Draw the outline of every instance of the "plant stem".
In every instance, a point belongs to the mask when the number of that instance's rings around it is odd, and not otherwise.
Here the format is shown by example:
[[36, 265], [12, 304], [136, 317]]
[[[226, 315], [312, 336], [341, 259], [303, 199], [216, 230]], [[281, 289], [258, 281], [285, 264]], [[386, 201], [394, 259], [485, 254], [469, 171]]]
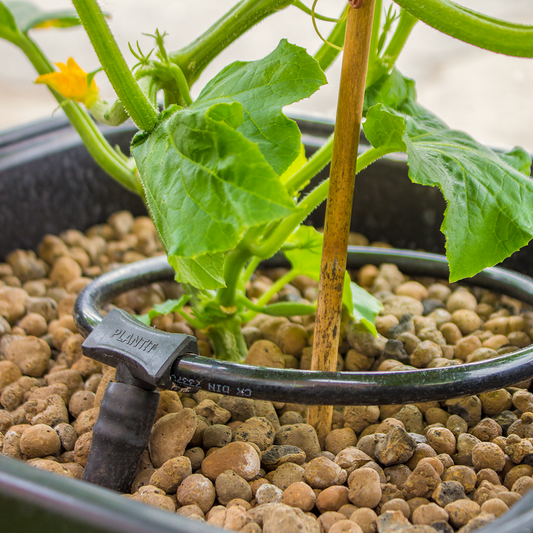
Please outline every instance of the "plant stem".
[[[142, 196], [142, 187], [134, 172], [128, 167], [126, 163], [110, 145], [87, 113], [77, 103], [67, 100], [58, 93], [51, 90], [53, 94], [79, 135], [91, 155], [104, 171], [126, 188]], [[40, 49], [29, 36], [24, 34], [16, 44], [28, 58], [38, 73], [43, 74], [54, 72], [54, 69]]]
[[418, 19], [406, 11], [402, 9], [400, 15], [397, 27], [382, 57], [382, 61], [391, 68], [395, 63], [407, 40], [413, 28], [418, 21]]
[[471, 10], [449, 0], [394, 0], [400, 6], [417, 18], [440, 31], [463, 41], [494, 52], [521, 57], [533, 57], [533, 26], [517, 24], [489, 17], [483, 14]]
[[302, 188], [328, 164], [331, 160], [333, 145], [334, 135], [332, 134], [323, 146], [319, 148], [303, 166], [294, 174], [289, 178], [285, 184], [288, 193], [292, 196]]
[[[335, 131], [335, 135], [324, 232], [324, 238], [319, 287], [311, 370], [332, 371], [336, 369], [342, 305], [342, 299], [355, 176], [360, 131], [374, 9], [374, 0], [366, 0], [360, 9], [349, 9], [345, 47], [342, 68]], [[323, 442], [326, 436], [331, 431], [332, 406], [311, 406], [308, 411], [307, 423], [316, 428], [319, 440]]]
[[261, 261], [261, 258], [257, 257], [254, 257], [250, 262], [246, 268], [245, 272], [243, 274], [241, 279], [241, 283], [245, 285], [249, 280], [254, 272]]
[[178, 309], [174, 312], [176, 312], [180, 315], [191, 325], [195, 328], [198, 329], [204, 329], [205, 325], [195, 319], [182, 309]]
[[264, 293], [256, 302], [258, 306], [263, 306], [267, 304], [276, 293], [280, 291], [283, 287], [289, 283], [296, 277], [301, 273], [295, 270], [291, 270], [283, 276], [277, 280], [270, 286], [269, 290]]
[[380, 78], [391, 70], [403, 48], [412, 30], [418, 19], [406, 11], [402, 9], [399, 20], [393, 35], [388, 45], [381, 58], [377, 58], [375, 62], [369, 64], [369, 68], [367, 78], [367, 87], [373, 84]]
[[292, 4], [292, 0], [242, 0], [229, 11], [202, 35], [190, 44], [178, 51], [169, 54], [171, 61], [181, 68], [190, 87], [198, 78], [207, 65], [221, 52], [253, 26], [268, 16]]
[[[300, 272], [293, 270], [291, 270], [283, 276], [274, 282], [270, 288], [260, 297], [256, 303], [256, 306], [263, 306], [267, 304], [274, 295], [278, 292], [287, 284], [291, 282], [294, 278], [300, 274]], [[242, 318], [243, 322], [245, 323], [249, 321], [258, 313], [252, 310], [245, 314]]]
[[91, 105], [91, 115], [100, 123], [111, 126], [118, 126], [130, 118], [125, 111], [120, 101], [116, 100], [113, 104], [108, 104], [101, 101], [98, 101]]
[[[302, 11], [309, 15], [313, 15], [313, 11], [309, 8], [304, 4], [298, 0], [294, 0], [293, 5]], [[314, 16], [316, 19], [325, 21], [330, 22], [340, 22], [342, 16], [339, 18], [334, 18], [321, 15], [315, 12]]]
[[[307, 216], [327, 198], [330, 184], [330, 179], [323, 182], [317, 187], [305, 198], [301, 202], [298, 207], [305, 211]], [[371, 147], [357, 158], [356, 174], [363, 170], [378, 159], [388, 154], [397, 151], [388, 146], [381, 146], [377, 148]]]
[[369, 55], [368, 66], [368, 71], [370, 72], [378, 59], [378, 46], [380, 34], [381, 27], [382, 5], [382, 0], [375, 0], [374, 17], [372, 31], [371, 35]]
[[[324, 43], [315, 55], [314, 57], [318, 62], [323, 71], [327, 70], [337, 57], [341, 51], [325, 43]], [[346, 19], [343, 12], [340, 21], [336, 23], [336, 24], [326, 40], [342, 48], [345, 39], [346, 23]]]
[[[251, 310], [250, 313], [247, 313], [246, 318], [250, 314], [264, 313], [270, 316], [277, 316], [275, 317], [283, 316], [288, 317], [295, 316], [308, 315], [314, 313], [316, 310], [316, 306], [312, 304], [308, 304], [296, 302], [277, 302], [270, 305], [261, 306], [253, 302], [244, 296], [240, 295], [238, 298], [238, 302], [247, 308]], [[242, 322], [245, 322], [244, 317]]]
[[189, 88], [187, 81], [184, 75], [182, 70], [176, 65], [172, 63], [169, 63], [168, 68], [173, 77], [177, 84], [182, 97], [186, 105], [189, 106], [193, 103], [193, 101], [190, 95]]
[[247, 250], [237, 248], [227, 254], [224, 265], [224, 278], [226, 282], [226, 287], [218, 290], [216, 301], [227, 313], [236, 313], [237, 297], [237, 293], [242, 272], [246, 264], [253, 255]]
[[[299, 206], [309, 214], [324, 201], [327, 197], [330, 179], [327, 179], [312, 191], [307, 197], [303, 199]], [[397, 150], [387, 146], [381, 146], [376, 148], [372, 147], [361, 154], [357, 159], [356, 174], [360, 172], [377, 160], [384, 156], [394, 152]]]
[[205, 330], [213, 344], [215, 356], [219, 359], [236, 362], [242, 362], [246, 356], [248, 350], [241, 328], [241, 319], [236, 315], [210, 326]]
[[104, 17], [103, 13], [96, 0], [72, 0], [74, 5], [101, 63], [117, 95], [127, 112], [139, 129], [149, 131], [154, 128], [158, 118], [158, 112], [140, 88], [125, 61]]
[[[271, 256], [278, 251], [292, 233], [309, 214], [324, 201], [327, 197], [329, 185], [329, 179], [326, 179], [318, 186], [306, 197], [298, 205], [297, 212], [282, 221], [265, 241], [255, 245], [250, 245], [250, 249], [253, 254], [261, 258], [265, 259]], [[378, 159], [397, 150], [387, 146], [376, 148], [370, 148], [359, 156], [357, 162], [357, 172], [359, 172]]]

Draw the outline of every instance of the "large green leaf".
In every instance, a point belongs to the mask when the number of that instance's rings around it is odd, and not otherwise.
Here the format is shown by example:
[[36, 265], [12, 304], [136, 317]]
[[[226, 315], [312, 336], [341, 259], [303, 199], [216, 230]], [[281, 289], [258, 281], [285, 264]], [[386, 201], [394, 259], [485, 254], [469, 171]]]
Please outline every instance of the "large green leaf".
[[510, 163], [512, 159], [503, 157], [475, 141], [465, 133], [451, 130], [431, 130], [424, 133], [416, 132], [406, 141], [408, 153], [409, 174], [412, 181], [424, 185], [439, 186], [448, 204], [442, 229], [447, 239], [446, 247], [450, 265], [450, 280], [454, 281], [474, 275], [484, 268], [497, 264], [528, 243], [533, 237], [533, 182]]
[[[318, 281], [320, 276], [323, 236], [313, 228], [308, 226], [300, 226], [287, 241], [287, 246], [284, 252], [292, 267], [295, 271]], [[347, 271], [344, 278], [343, 296], [342, 301], [349, 313], [372, 333], [377, 334], [374, 324], [375, 318], [382, 308], [381, 303], [366, 291], [351, 281]]]
[[169, 262], [174, 269], [176, 274], [175, 277], [177, 281], [188, 283], [198, 288], [209, 290], [221, 288], [226, 286], [224, 278], [224, 253], [207, 253], [193, 259], [173, 254], [168, 256]]
[[82, 24], [75, 10], [43, 11], [37, 6], [30, 2], [22, 1], [7, 1], [6, 4], [11, 11], [21, 32], [25, 33], [33, 28], [48, 27], [55, 27], [62, 28], [76, 26]]
[[[133, 140], [132, 149], [140, 174], [148, 205], [168, 255], [191, 259], [232, 249], [237, 245], [246, 229], [287, 216], [294, 211], [294, 204], [273, 169], [265, 160], [258, 147], [235, 129], [242, 123], [242, 105], [235, 102], [216, 104], [209, 108], [193, 109], [179, 109], [175, 107], [162, 114], [159, 122], [152, 134], [139, 134]], [[220, 260], [213, 261], [212, 256], [185, 279], [179, 279], [200, 287], [206, 275], [198, 276], [198, 269], [205, 269], [210, 261], [208, 276], [215, 280], [221, 278]], [[195, 270], [191, 265], [184, 269], [183, 262], [181, 272]]]
[[[396, 101], [397, 107], [389, 108], [379, 103], [368, 109], [365, 132], [374, 146], [386, 146], [388, 142], [394, 149], [398, 148], [398, 138], [402, 138], [408, 154], [409, 174], [411, 180], [416, 183], [440, 187], [447, 204], [442, 230], [446, 237], [447, 254], [450, 265], [450, 280], [454, 281], [475, 275], [484, 268], [495, 265], [528, 243], [533, 237], [533, 184], [529, 177], [531, 159], [524, 150], [517, 148], [507, 154], [497, 153], [477, 142], [465, 133], [449, 129], [445, 124], [410, 97]], [[395, 75], [395, 84], [401, 84], [401, 80]]]
[[519, 147], [516, 147], [509, 152], [505, 154], [499, 153], [500, 157], [507, 162], [513, 167], [526, 176], [530, 177], [531, 171], [531, 163], [532, 165], [531, 157], [525, 150]]
[[241, 103], [244, 111], [244, 120], [238, 129], [244, 136], [258, 145], [266, 159], [280, 176], [299, 155], [301, 146], [299, 130], [295, 122], [287, 118], [282, 112], [283, 107], [310, 96], [322, 85], [326, 83], [326, 79], [318, 64], [304, 49], [282, 40], [276, 49], [264, 59], [250, 62], [236, 62], [225, 68], [207, 84], [192, 107], [212, 106], [214, 103], [235, 101]]
[[311, 94], [326, 80], [316, 61], [301, 48], [282, 41], [276, 50], [265, 59], [248, 63], [235, 63], [227, 67], [206, 86], [197, 100], [187, 109], [174, 108], [162, 114], [158, 125], [152, 134], [138, 134], [131, 145], [145, 191], [147, 202], [178, 279], [198, 287], [212, 289], [224, 286], [223, 269], [224, 253], [237, 245], [246, 229], [288, 216], [294, 209], [294, 203], [287, 194], [279, 175], [293, 164], [301, 154], [300, 133], [295, 123], [283, 115], [282, 108]]

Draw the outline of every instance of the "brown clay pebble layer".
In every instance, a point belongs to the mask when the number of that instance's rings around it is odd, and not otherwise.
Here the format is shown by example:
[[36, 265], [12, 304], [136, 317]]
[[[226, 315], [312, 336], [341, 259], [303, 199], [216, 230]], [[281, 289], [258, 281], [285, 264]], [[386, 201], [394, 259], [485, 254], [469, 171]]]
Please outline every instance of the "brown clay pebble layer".
[[[314, 429], [306, 424], [306, 406], [228, 397], [202, 390], [193, 394], [163, 391], [149, 449], [144, 453], [129, 498], [220, 527], [246, 533], [274, 532], [351, 533], [473, 531], [502, 515], [533, 486], [533, 396], [528, 382], [467, 398], [419, 404], [334, 408], [332, 430], [321, 447]], [[0, 267], [0, 448], [2, 454], [57, 474], [80, 479], [83, 473], [100, 404], [107, 384], [114, 379], [114, 369], [83, 357], [71, 310], [78, 293], [95, 277], [118, 266], [163, 253], [152, 222], [146, 217], [133, 218], [130, 213], [120, 212], [84, 233], [74, 230], [45, 237], [36, 252], [15, 250]], [[378, 267], [366, 265], [351, 276], [384, 304], [376, 323], [378, 338], [360, 332], [353, 322], [343, 321], [337, 369], [353, 371], [392, 371], [410, 368], [433, 368], [489, 359], [532, 343], [533, 311], [521, 302], [483, 289], [469, 288], [428, 278], [410, 279], [391, 264]], [[258, 315], [242, 328], [249, 350], [246, 363], [281, 368], [310, 369], [315, 316], [278, 318]], [[145, 314], [153, 305], [181, 295], [181, 287], [166, 281], [129, 292], [113, 303], [132, 313]], [[194, 329], [177, 313], [155, 318], [152, 324], [165, 331], [197, 335], [202, 356], [212, 357], [211, 343], [205, 333]], [[300, 276], [273, 297], [273, 301], [315, 301], [317, 282]], [[257, 299], [284, 273], [283, 269], [254, 274], [247, 287], [249, 299]], [[351, 234], [352, 244], [369, 244], [362, 235]]]

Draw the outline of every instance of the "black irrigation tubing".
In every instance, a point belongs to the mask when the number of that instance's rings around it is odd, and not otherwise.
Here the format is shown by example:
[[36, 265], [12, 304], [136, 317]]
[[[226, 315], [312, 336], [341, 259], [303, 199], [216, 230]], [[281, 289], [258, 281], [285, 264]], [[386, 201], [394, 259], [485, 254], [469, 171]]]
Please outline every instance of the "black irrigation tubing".
[[[439, 368], [388, 372], [324, 372], [274, 369], [220, 361], [188, 353], [177, 360], [172, 367], [172, 378], [177, 388], [196, 388], [230, 395], [292, 403], [334, 405], [366, 405], [401, 404], [450, 399], [505, 387], [529, 378], [533, 376], [533, 346], [489, 360], [473, 363]], [[78, 329], [86, 337], [102, 320], [101, 309], [116, 296], [128, 290], [151, 283], [173, 278], [173, 272], [165, 257], [161, 256], [125, 266], [112, 271], [95, 280], [79, 295], [75, 310]], [[357, 268], [365, 264], [393, 263], [407, 273], [447, 278], [449, 265], [443, 256], [419, 252], [363, 247], [349, 247], [348, 268]], [[533, 279], [502, 268], [489, 268], [466, 282], [502, 292], [533, 305]], [[282, 264], [276, 257], [273, 264]]]
[[[172, 377], [178, 387], [189, 386], [222, 393], [275, 401], [285, 401], [294, 403], [347, 405], [394, 404], [446, 399], [501, 388], [533, 376], [533, 347], [527, 347], [512, 354], [481, 362], [443, 368], [397, 372], [360, 373], [356, 372], [330, 373], [269, 369], [218, 361], [191, 354], [180, 358], [173, 364]], [[102, 320], [101, 309], [115, 297], [128, 290], [173, 277], [173, 271], [163, 256], [121, 267], [94, 280], [80, 295], [75, 306], [76, 324], [83, 335], [87, 337]], [[418, 252], [360, 247], [349, 247], [348, 268], [357, 268], [365, 264], [393, 263], [409, 274], [447, 278], [449, 265], [443, 256]], [[465, 283], [473, 284], [502, 292], [533, 305], [533, 279], [501, 268], [490, 268]], [[496, 521], [480, 529], [480, 533], [533, 533], [533, 490]], [[269, 262], [272, 267], [284, 265], [283, 259], [275, 258]]]

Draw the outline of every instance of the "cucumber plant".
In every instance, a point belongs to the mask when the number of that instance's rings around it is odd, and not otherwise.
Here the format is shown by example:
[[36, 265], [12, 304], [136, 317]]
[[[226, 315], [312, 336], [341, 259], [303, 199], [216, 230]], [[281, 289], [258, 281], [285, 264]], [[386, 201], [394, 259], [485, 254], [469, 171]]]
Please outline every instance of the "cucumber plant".
[[[180, 312], [195, 327], [208, 332], [218, 357], [241, 362], [247, 352], [240, 325], [260, 312], [278, 317], [313, 313], [316, 305], [298, 302], [268, 303], [274, 293], [301, 273], [318, 279], [323, 236], [302, 222], [328, 195], [328, 179], [303, 195], [302, 190], [331, 160], [333, 136], [309, 160], [305, 157], [298, 125], [283, 114], [283, 107], [312, 95], [326, 80], [324, 72], [335, 59], [343, 44], [346, 11], [336, 20], [327, 41], [314, 57], [284, 38], [270, 55], [257, 61], [231, 63], [209, 81], [195, 100], [189, 90], [212, 59], [240, 36], [266, 17], [293, 4], [315, 17], [316, 0], [310, 8], [298, 0], [239, 0], [221, 19], [189, 45], [178, 51], [167, 51], [163, 33], [154, 31], [155, 48], [151, 53], [129, 46], [138, 63], [130, 70], [96, 0], [73, 0], [75, 11], [44, 12], [27, 2], [0, 0], [0, 36], [22, 49], [39, 74], [37, 82], [47, 84], [95, 159], [109, 175], [145, 200], [177, 279], [187, 289], [184, 298], [166, 303], [149, 314]], [[418, 19], [454, 37], [496, 52], [525, 57], [533, 57], [533, 27], [499, 21], [446, 0], [395, 0], [396, 6], [384, 11], [383, 0], [376, 0], [369, 55], [364, 110], [364, 132], [371, 146], [357, 157], [357, 172], [389, 153], [407, 152], [411, 181], [440, 188], [448, 204], [443, 225], [452, 281], [471, 276], [511, 255], [533, 238], [533, 185], [529, 179], [531, 160], [525, 149], [516, 148], [507, 154], [496, 153], [462, 132], [454, 131], [417, 102], [414, 82], [397, 71], [395, 62]], [[118, 98], [110, 105], [102, 100], [95, 82], [96, 72], [87, 74], [71, 59], [56, 70], [30, 36], [32, 31], [49, 26], [63, 27], [83, 24]], [[244, 287], [261, 261], [283, 251], [293, 268], [254, 303], [246, 297]], [[375, 334], [374, 320], [381, 304], [345, 277], [343, 302], [349, 314]], [[130, 117], [139, 130], [132, 142], [130, 159], [111, 147], [97, 128], [95, 121], [116, 126]]]

